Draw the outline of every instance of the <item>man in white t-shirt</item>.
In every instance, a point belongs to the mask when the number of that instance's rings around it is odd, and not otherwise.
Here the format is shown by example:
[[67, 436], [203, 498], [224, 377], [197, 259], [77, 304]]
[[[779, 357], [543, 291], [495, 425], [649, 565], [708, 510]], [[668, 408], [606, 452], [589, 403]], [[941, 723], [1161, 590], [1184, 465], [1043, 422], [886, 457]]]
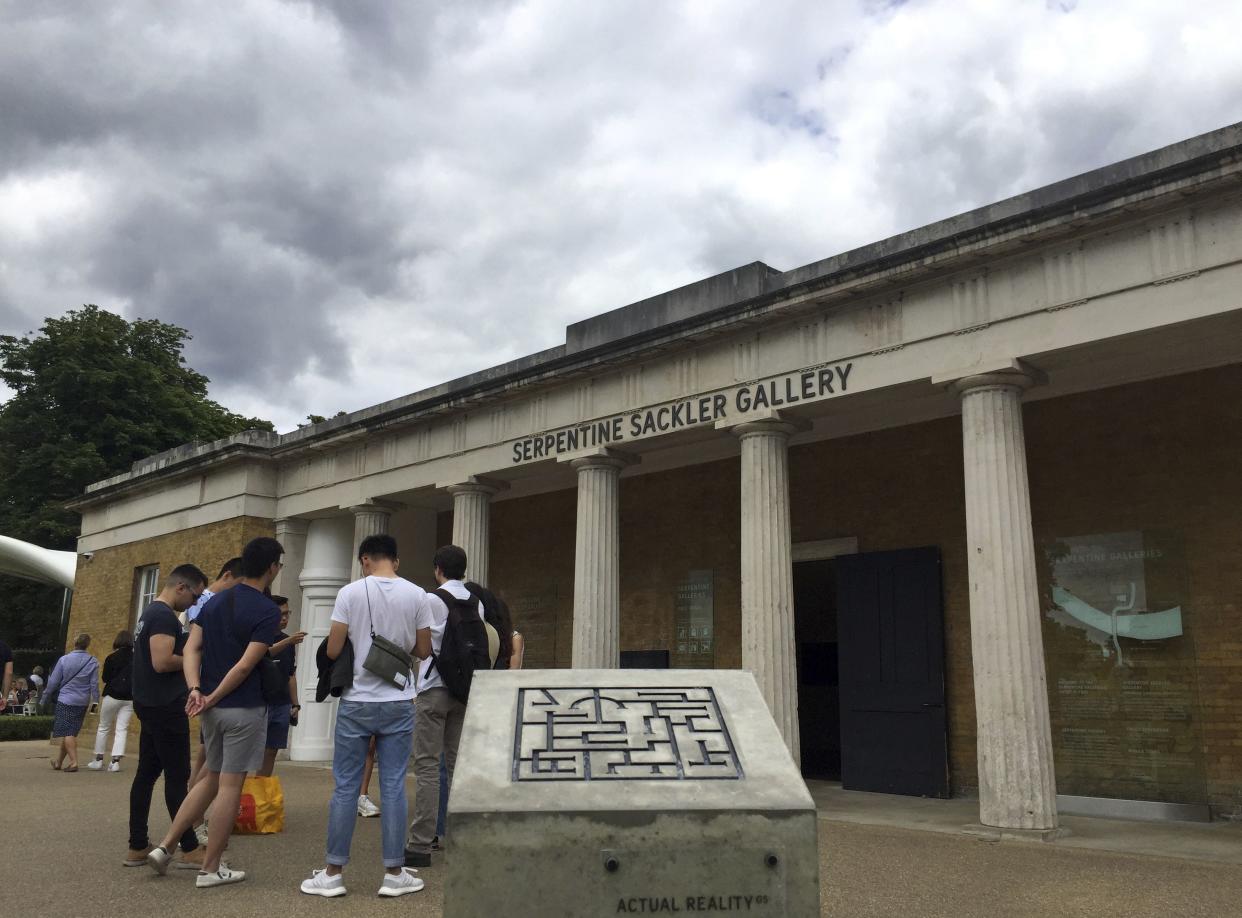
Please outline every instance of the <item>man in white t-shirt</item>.
[[[441, 792], [447, 796], [450, 790], [466, 707], [445, 688], [431, 658], [426, 658], [420, 666], [417, 704], [417, 725], [414, 744], [416, 781], [415, 814], [405, 845], [405, 866], [410, 867], [425, 867], [431, 864], [431, 846], [435, 833], [438, 804]], [[471, 601], [479, 617], [483, 619], [483, 608], [463, 584], [468, 558], [463, 549], [453, 544], [439, 548], [434, 557], [434, 574], [439, 588], [458, 600]], [[431, 656], [439, 655], [449, 611], [444, 601], [434, 593], [426, 594], [430, 617]], [[446, 765], [446, 784], [441, 789], [439, 766], [442, 754]]]
[[364, 578], [342, 587], [336, 600], [325, 654], [334, 661], [342, 654], [347, 638], [352, 645], [354, 662], [353, 685], [342, 692], [336, 720], [333, 765], [335, 788], [329, 807], [326, 866], [300, 885], [303, 893], [331, 897], [345, 895], [342, 869], [348, 863], [358, 800], [370, 738], [374, 736], [383, 804], [381, 815], [382, 852], [386, 874], [378, 891], [379, 896], [399, 896], [423, 889], [423, 881], [404, 866], [404, 832], [408, 813], [405, 783], [414, 730], [415, 673], [398, 671], [390, 682], [364, 666], [373, 646], [372, 634], [421, 659], [432, 652], [431, 615], [425, 590], [398, 576], [397, 542], [389, 535], [372, 535], [363, 540], [358, 551]]

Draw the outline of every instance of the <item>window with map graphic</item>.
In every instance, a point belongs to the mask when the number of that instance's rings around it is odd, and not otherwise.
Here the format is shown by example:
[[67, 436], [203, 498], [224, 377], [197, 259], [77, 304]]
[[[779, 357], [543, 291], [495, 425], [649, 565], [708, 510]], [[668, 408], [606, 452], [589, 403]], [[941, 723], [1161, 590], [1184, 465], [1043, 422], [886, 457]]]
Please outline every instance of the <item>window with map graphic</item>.
[[1180, 532], [1152, 529], [1059, 537], [1044, 543], [1044, 638], [1058, 790], [1066, 794], [1186, 802], [1200, 802], [1206, 789], [1198, 706], [1198, 679], [1193, 610], [1187, 607], [1186, 572]]
[[728, 727], [713, 690], [706, 687], [614, 688], [580, 687], [519, 689], [513, 763], [513, 781], [673, 780], [742, 779], [743, 773]]

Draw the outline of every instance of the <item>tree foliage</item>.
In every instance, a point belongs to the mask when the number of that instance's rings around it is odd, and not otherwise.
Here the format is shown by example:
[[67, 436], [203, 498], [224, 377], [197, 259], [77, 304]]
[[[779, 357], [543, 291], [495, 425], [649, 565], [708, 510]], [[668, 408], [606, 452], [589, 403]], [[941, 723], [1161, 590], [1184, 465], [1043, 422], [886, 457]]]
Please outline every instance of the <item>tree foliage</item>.
[[[187, 366], [182, 351], [190, 336], [185, 329], [149, 318], [131, 321], [91, 304], [56, 318], [48, 318], [37, 336], [0, 336], [0, 380], [14, 392], [0, 408], [0, 533], [54, 549], [73, 549], [79, 529], [79, 517], [63, 505], [83, 493], [86, 485], [129, 470], [132, 462], [189, 441], [210, 441], [252, 428], [272, 430], [270, 422], [236, 415], [207, 397], [208, 378]], [[36, 590], [7, 588], [8, 601], [0, 602], [0, 611], [22, 613], [10, 606], [20, 593], [35, 601]], [[41, 611], [40, 620], [59, 616], [59, 608]]]

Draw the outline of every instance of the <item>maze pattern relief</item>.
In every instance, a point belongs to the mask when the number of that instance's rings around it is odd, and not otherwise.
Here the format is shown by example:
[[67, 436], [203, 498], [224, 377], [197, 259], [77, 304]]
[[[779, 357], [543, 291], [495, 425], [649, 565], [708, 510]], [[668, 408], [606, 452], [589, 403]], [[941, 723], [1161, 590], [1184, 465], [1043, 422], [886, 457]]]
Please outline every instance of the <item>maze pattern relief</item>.
[[576, 687], [568, 688], [519, 689], [513, 765], [514, 781], [551, 780], [555, 781], [741, 779], [744, 773], [712, 688], [620, 688]]

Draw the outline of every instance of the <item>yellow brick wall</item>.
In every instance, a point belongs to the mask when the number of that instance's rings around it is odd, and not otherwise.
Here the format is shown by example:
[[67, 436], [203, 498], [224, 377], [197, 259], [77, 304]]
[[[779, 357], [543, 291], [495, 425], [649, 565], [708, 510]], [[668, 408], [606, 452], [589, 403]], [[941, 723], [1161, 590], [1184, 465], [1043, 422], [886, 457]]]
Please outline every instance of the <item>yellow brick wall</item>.
[[[225, 562], [238, 555], [247, 541], [260, 535], [273, 536], [271, 520], [241, 517], [229, 520], [188, 529], [147, 540], [99, 550], [89, 562], [80, 558], [68, 629], [67, 647], [71, 647], [76, 634], [85, 632], [93, 636], [89, 651], [103, 663], [119, 630], [133, 630], [136, 620], [136, 576], [139, 568], [159, 564], [161, 589], [165, 578], [178, 564], [191, 563], [201, 568], [211, 582]], [[93, 745], [98, 718], [89, 716], [79, 737], [83, 745]], [[129, 753], [137, 753], [137, 718], [130, 728]], [[191, 731], [197, 743], [197, 730]]]

